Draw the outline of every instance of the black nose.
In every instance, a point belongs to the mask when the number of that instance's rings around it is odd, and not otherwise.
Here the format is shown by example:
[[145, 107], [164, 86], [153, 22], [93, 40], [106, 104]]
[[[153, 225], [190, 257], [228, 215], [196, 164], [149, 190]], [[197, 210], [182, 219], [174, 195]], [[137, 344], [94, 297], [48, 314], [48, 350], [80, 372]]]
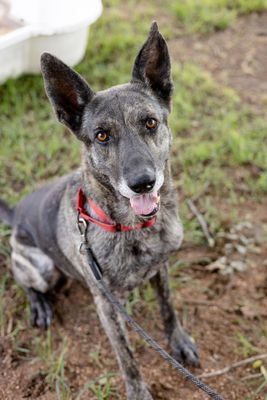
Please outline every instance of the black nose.
[[150, 173], [146, 173], [139, 176], [137, 176], [131, 179], [131, 182], [128, 182], [128, 185], [133, 192], [140, 194], [150, 192], [153, 188], [156, 180], [154, 174]]

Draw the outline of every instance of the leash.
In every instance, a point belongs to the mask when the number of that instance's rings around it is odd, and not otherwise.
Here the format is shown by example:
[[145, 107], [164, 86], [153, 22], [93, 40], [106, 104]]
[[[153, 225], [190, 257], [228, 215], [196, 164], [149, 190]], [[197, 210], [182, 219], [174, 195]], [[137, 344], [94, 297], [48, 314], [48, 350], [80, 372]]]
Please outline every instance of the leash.
[[[163, 349], [155, 340], [142, 329], [140, 325], [131, 318], [120, 303], [114, 296], [106, 285], [102, 278], [102, 272], [97, 260], [92, 251], [87, 240], [87, 233], [88, 223], [84, 218], [80, 216], [78, 211], [77, 225], [81, 236], [81, 243], [79, 251], [86, 256], [87, 264], [88, 264], [95, 279], [99, 290], [116, 310], [133, 329], [136, 332], [145, 340], [148, 345], [152, 348], [166, 361], [170, 364], [186, 379], [190, 381], [201, 390], [207, 394], [211, 398], [215, 400], [225, 400], [219, 394], [203, 382], [183, 366]], [[91, 275], [88, 269], [83, 264], [82, 266], [84, 278], [90, 290]]]

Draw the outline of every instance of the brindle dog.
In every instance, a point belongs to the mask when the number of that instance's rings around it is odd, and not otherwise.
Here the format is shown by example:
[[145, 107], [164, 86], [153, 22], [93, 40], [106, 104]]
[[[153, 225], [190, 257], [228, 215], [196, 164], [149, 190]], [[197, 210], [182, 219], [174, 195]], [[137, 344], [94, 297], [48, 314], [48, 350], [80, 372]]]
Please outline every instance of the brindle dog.
[[[171, 142], [171, 134], [167, 123], [173, 86], [171, 78], [170, 61], [167, 45], [154, 21], [147, 40], [136, 57], [130, 83], [117, 86], [95, 93], [79, 75], [51, 54], [46, 53], [41, 56], [41, 66], [47, 94], [59, 121], [66, 125], [82, 143], [82, 164], [79, 170], [45, 185], [24, 199], [13, 210], [1, 199], [0, 206], [0, 217], [12, 226], [12, 271], [17, 282], [26, 290], [30, 301], [33, 325], [43, 328], [50, 326], [52, 318], [52, 309], [47, 297], [49, 292], [53, 289], [61, 274], [83, 282], [82, 266], [86, 263], [84, 256], [79, 252], [80, 238], [76, 225], [76, 198], [79, 188], [114, 222], [135, 229], [125, 232], [109, 233], [96, 224], [89, 224], [87, 239], [101, 267], [104, 280], [114, 294], [123, 301], [132, 290], [146, 281], [151, 281], [159, 302], [167, 338], [175, 358], [181, 362], [195, 366], [200, 364], [195, 344], [182, 328], [171, 302], [168, 280], [168, 255], [179, 248], [183, 236], [181, 222], [177, 214], [177, 201], [172, 182], [169, 159]], [[143, 380], [130, 348], [125, 327], [120, 317], [99, 291], [92, 276], [90, 287], [100, 319], [117, 357], [129, 400], [151, 400], [152, 396]], [[135, 227], [142, 222], [156, 217], [156, 221], [152, 226], [141, 229]], [[84, 207], [92, 217], [99, 218], [90, 204], [86, 203]]]

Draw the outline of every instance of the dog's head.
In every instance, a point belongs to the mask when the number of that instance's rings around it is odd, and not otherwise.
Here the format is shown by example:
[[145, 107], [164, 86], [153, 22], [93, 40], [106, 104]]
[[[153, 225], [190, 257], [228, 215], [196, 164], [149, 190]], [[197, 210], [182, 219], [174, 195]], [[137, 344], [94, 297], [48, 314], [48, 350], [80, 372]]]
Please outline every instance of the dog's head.
[[133, 211], [136, 215], [150, 217], [157, 212], [159, 200], [159, 191], [164, 181], [164, 171], [169, 154], [171, 137], [167, 123], [167, 119], [170, 108], [172, 85], [170, 71], [170, 60], [167, 46], [165, 41], [158, 30], [157, 24], [153, 22], [148, 38], [136, 58], [133, 69], [131, 82], [127, 84], [113, 87], [109, 89], [95, 93], [79, 75], [55, 57], [47, 53], [43, 54], [41, 58], [41, 67], [45, 83], [46, 91], [60, 122], [64, 123], [85, 145], [86, 151], [86, 164], [93, 175], [105, 185], [115, 191], [118, 196], [123, 196], [129, 199]]

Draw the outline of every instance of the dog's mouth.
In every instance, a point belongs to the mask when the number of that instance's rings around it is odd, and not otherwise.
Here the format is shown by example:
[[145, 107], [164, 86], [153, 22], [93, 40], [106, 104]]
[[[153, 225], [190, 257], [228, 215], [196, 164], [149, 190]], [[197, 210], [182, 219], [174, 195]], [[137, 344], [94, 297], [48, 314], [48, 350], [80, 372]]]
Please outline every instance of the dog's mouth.
[[130, 199], [130, 203], [133, 210], [136, 215], [141, 216], [147, 218], [151, 217], [157, 214], [160, 204], [160, 196], [156, 193], [151, 192], [153, 193], [148, 193], [136, 196], [131, 197]]

